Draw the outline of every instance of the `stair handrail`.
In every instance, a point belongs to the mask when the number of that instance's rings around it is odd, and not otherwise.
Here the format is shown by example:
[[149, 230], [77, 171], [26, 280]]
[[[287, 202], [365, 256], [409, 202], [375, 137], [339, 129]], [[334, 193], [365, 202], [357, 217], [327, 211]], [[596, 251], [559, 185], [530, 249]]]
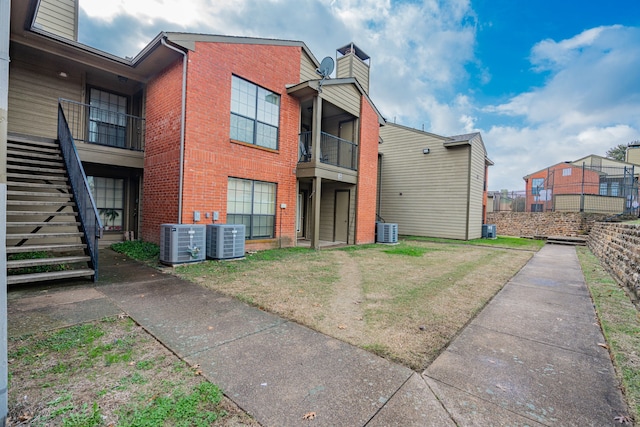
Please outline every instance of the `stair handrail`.
[[86, 176], [61, 104], [59, 101], [58, 106], [58, 139], [63, 157], [69, 177], [71, 187], [74, 197], [79, 215], [87, 247], [88, 254], [91, 259], [92, 268], [94, 272], [93, 278], [94, 282], [98, 280], [98, 239], [102, 237], [103, 233], [103, 227]]

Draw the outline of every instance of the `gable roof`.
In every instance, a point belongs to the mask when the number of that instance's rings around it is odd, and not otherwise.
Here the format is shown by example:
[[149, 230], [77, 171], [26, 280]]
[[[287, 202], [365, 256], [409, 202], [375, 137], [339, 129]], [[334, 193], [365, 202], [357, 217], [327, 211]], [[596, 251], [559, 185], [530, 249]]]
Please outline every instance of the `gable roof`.
[[164, 32], [168, 40], [186, 49], [194, 51], [196, 42], [228, 43], [233, 44], [268, 45], [277, 46], [300, 47], [311, 59], [318, 68], [320, 63], [303, 41], [286, 40], [278, 39], [237, 36], [220, 35], [199, 33], [177, 32]]
[[331, 78], [311, 80], [290, 86], [286, 89], [288, 94], [300, 97], [304, 97], [308, 95], [320, 92], [322, 86], [353, 85], [361, 95], [365, 97], [374, 110], [378, 117], [379, 124], [382, 126], [386, 124], [386, 121], [377, 108], [364, 89], [356, 79], [352, 77], [346, 78]]

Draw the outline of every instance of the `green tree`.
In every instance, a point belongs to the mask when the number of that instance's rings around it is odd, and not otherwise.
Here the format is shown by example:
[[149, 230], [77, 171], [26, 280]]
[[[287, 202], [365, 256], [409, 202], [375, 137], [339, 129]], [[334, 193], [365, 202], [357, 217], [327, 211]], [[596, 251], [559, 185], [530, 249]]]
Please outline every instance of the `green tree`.
[[619, 144], [607, 150], [606, 155], [607, 158], [609, 158], [620, 161], [625, 161], [626, 152], [627, 146], [627, 144]]

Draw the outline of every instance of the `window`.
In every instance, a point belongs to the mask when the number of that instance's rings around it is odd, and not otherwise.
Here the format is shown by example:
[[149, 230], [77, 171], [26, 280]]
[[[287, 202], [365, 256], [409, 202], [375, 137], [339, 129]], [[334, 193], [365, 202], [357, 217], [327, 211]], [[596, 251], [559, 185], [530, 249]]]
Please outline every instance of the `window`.
[[233, 178], [228, 178], [228, 184], [227, 207], [227, 224], [244, 224], [246, 228], [246, 239], [274, 238], [275, 226], [276, 196], [276, 184], [272, 183]]
[[544, 190], [544, 178], [536, 178], [532, 179], [532, 195], [538, 195], [540, 194], [540, 190]]
[[611, 194], [609, 195], [614, 196], [619, 196], [619, 182], [611, 182], [611, 188], [610, 186]]
[[122, 96], [93, 88], [90, 88], [90, 95], [89, 130], [89, 142], [118, 147], [126, 147], [126, 142], [127, 98]]
[[608, 193], [608, 185], [606, 182], [602, 182], [599, 186], [599, 195], [604, 196], [606, 196]]
[[235, 140], [273, 149], [278, 149], [278, 135], [280, 100], [280, 96], [245, 80], [232, 75], [231, 116], [230, 137]]
[[565, 176], [571, 176], [572, 174], [572, 169], [570, 168], [565, 168], [564, 170], [563, 168], [562, 175]]
[[531, 212], [543, 212], [544, 208], [543, 210], [544, 205], [541, 203], [537, 204], [531, 204]]
[[87, 179], [102, 222], [106, 231], [122, 231], [123, 227], [124, 205], [124, 179], [119, 179], [88, 176]]

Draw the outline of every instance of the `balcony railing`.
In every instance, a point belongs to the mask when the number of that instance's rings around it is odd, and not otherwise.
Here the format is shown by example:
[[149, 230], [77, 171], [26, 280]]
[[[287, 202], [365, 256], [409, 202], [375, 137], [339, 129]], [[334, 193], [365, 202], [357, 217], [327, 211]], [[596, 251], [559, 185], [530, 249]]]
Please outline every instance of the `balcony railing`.
[[139, 151], [144, 151], [145, 122], [144, 118], [100, 108], [70, 100], [60, 99], [59, 102], [65, 114], [73, 139], [77, 141]]
[[[352, 170], [357, 170], [357, 160], [358, 144], [345, 140], [327, 133], [321, 131], [320, 152], [320, 162]], [[310, 162], [312, 158], [312, 131], [299, 133], [299, 162]]]

